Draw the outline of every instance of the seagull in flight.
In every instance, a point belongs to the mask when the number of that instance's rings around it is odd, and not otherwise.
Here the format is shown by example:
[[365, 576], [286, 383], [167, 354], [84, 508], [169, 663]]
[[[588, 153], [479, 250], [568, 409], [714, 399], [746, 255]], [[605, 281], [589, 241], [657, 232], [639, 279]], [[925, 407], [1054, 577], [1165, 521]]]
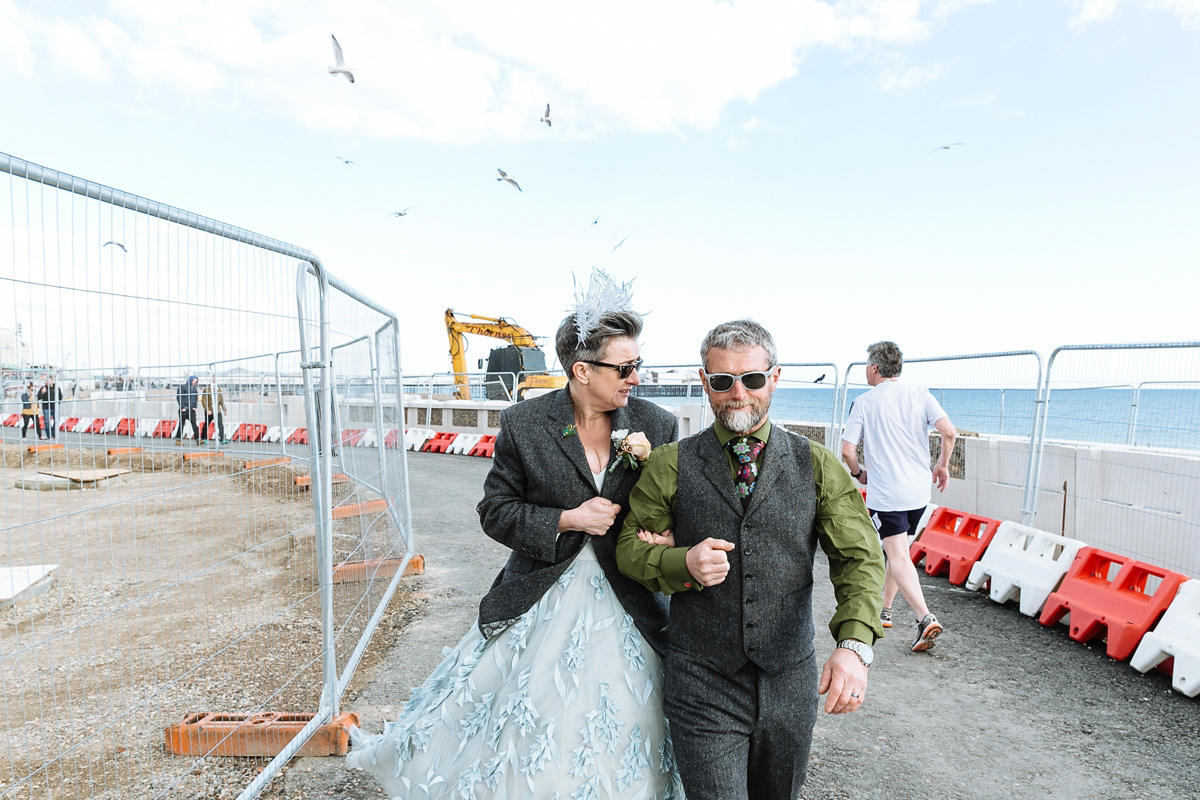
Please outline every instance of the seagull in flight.
[[107, 246], [112, 245], [121, 249], [122, 251], [127, 253], [127, 249], [122, 243], [115, 241], [110, 240], [102, 245], [102, 248]]
[[540, 118], [539, 122], [543, 122], [549, 127], [551, 127], [550, 109], [550, 105], [547, 103], [545, 111], [544, 116]]
[[338, 156], [334, 156], [337, 160], [341, 161], [344, 165], [356, 165], [356, 161], [348, 160]]
[[393, 212], [389, 215], [395, 217], [402, 217], [407, 215], [409, 211], [416, 207], [408, 207], [401, 211]]
[[591, 225], [595, 226], [594, 225], [598, 224], [600, 218], [598, 216], [591, 224]]
[[496, 181], [505, 181], [509, 183], [518, 189], [518, 191], [522, 191], [518, 183], [514, 179], [510, 177], [502, 170], [498, 169], [499, 176]]
[[625, 237], [619, 242], [614, 247], [612, 251], [613, 252], [623, 244], [630, 237]]
[[955, 146], [961, 146], [966, 144], [964, 143], [953, 143], [937, 147], [930, 151], [930, 153], [935, 152], [939, 150], [948, 150]]
[[336, 66], [327, 68], [330, 75], [344, 75], [349, 82], [353, 84], [355, 79], [351, 68], [346, 67], [343, 56], [343, 51], [335, 36], [331, 36]]

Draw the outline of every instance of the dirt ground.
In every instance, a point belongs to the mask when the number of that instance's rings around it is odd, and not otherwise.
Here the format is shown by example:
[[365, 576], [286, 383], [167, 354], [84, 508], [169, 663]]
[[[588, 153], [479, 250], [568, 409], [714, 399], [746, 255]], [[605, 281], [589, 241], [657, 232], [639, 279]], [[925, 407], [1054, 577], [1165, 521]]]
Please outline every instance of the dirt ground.
[[[316, 710], [321, 682], [319, 606], [311, 499], [292, 479], [308, 472], [302, 462], [246, 469], [242, 462], [262, 455], [233, 453], [185, 462], [181, 455], [203, 450], [195, 445], [118, 455], [77, 447], [31, 455], [20, 444], [0, 444], [0, 565], [59, 564], [49, 592], [0, 612], [0, 694], [5, 712], [0, 797], [33, 798], [170, 796], [191, 798], [234, 797], [266, 763], [266, 759], [202, 759], [164, 753], [164, 728], [194, 711], [250, 713], [260, 710], [303, 712]], [[382, 584], [340, 584], [334, 591], [334, 612], [339, 628], [339, 659], [345, 659], [381, 597]], [[334, 528], [335, 563], [368, 549], [375, 555], [396, 543], [398, 531], [387, 516], [338, 520]], [[92, 489], [42, 492], [14, 487], [17, 479], [47, 469], [113, 469], [129, 471]], [[373, 650], [362, 663], [367, 669], [425, 600], [403, 586], [384, 615]], [[335, 502], [377, 497], [351, 484], [335, 486]]]
[[[927, 599], [948, 629], [934, 650], [921, 654], [910, 652], [912, 616], [898, 600], [894, 631], [877, 645], [868, 698], [861, 711], [847, 716], [821, 716], [815, 729], [812, 765], [801, 800], [878, 798], [970, 800], [987, 797], [1120, 800], [1131, 798], [1200, 798], [1200, 701], [1173, 692], [1168, 677], [1156, 671], [1144, 676], [1105, 655], [1103, 644], [1082, 645], [1069, 640], [1065, 626], [1046, 628], [1009, 606], [997, 606], [985, 596], [921, 575]], [[422, 616], [412, 622], [372, 670], [362, 670], [344, 706], [363, 715], [365, 729], [378, 732], [440, 660], [442, 646], [453, 646], [473, 622], [478, 600], [507, 553], [480, 532], [474, 510], [489, 463], [483, 460], [423, 454], [409, 454], [417, 548], [426, 555], [427, 572], [412, 584], [431, 596]], [[298, 758], [265, 796], [279, 800], [330, 796], [358, 800], [382, 797], [377, 785], [365, 775], [346, 771], [340, 759]], [[816, 589], [817, 648], [823, 662], [834, 645], [822, 627], [835, 608], [824, 559], [818, 557]]]

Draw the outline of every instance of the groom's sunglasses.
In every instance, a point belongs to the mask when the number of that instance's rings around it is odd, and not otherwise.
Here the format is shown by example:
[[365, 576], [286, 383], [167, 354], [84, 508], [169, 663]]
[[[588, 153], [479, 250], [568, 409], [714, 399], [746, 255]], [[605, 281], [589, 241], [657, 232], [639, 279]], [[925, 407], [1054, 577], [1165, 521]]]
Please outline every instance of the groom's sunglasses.
[[583, 362], [591, 365], [610, 368], [616, 370], [619, 374], [620, 379], [624, 380], [632, 373], [640, 369], [643, 363], [643, 359], [639, 359], [631, 364], [616, 365], [598, 361], [586, 360]]
[[775, 367], [771, 367], [766, 371], [757, 371], [744, 373], [737, 375], [722, 373], [707, 374], [706, 378], [711, 391], [722, 393], [732, 390], [735, 382], [740, 381], [746, 389], [751, 391], [761, 389], [765, 386]]

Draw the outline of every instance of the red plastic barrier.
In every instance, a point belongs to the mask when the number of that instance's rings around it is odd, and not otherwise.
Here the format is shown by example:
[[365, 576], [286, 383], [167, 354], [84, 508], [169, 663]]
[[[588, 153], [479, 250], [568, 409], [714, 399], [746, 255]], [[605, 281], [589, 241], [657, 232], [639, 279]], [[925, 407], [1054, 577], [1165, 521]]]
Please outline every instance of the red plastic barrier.
[[482, 457], [493, 457], [496, 435], [483, 435], [478, 443], [473, 446], [467, 455]]
[[910, 557], [915, 565], [924, 557], [926, 574], [936, 576], [948, 571], [951, 584], [961, 585], [966, 581], [973, 566], [983, 555], [1000, 525], [1000, 521], [941, 506], [934, 511], [922, 536], [910, 546]]
[[20, 414], [16, 413], [5, 418], [2, 424], [7, 427], [18, 427], [20, 420]]
[[132, 436], [136, 434], [137, 426], [137, 420], [132, 418], [123, 418], [118, 424], [116, 431], [117, 435], [123, 435]]
[[101, 433], [102, 430], [107, 421], [105, 418], [95, 418], [89, 426], [82, 433], [96, 434]]
[[[1107, 631], [1107, 655], [1115, 660], [1126, 660], [1131, 656], [1145, 634], [1155, 626], [1187, 578], [1182, 574], [1090, 547], [1080, 549], [1058, 589], [1049, 595], [1039, 619], [1043, 625], [1053, 625], [1070, 612], [1070, 637], [1079, 643], [1098, 637], [1103, 626]], [[1149, 578], [1158, 578], [1158, 585], [1148, 593]], [[1116, 575], [1110, 578], [1115, 567]]]
[[76, 418], [69, 418], [59, 423], [58, 428], [61, 431], [73, 431], [80, 418], [74, 417]]
[[362, 439], [366, 432], [366, 429], [344, 429], [340, 432], [339, 443], [345, 446], [355, 446]]
[[386, 434], [384, 442], [385, 448], [392, 449], [400, 449], [399, 431], [395, 430], [391, 430]]
[[177, 423], [175, 420], [164, 420], [159, 422], [152, 433], [152, 438], [170, 438], [174, 433], [175, 427]]
[[445, 453], [449, 447], [457, 437], [458, 433], [438, 432], [421, 447], [422, 452]]
[[232, 438], [232, 441], [245, 442], [261, 442], [269, 427], [261, 424], [244, 423], [239, 425]]
[[297, 428], [288, 437], [285, 443], [290, 444], [309, 444], [306, 428]]

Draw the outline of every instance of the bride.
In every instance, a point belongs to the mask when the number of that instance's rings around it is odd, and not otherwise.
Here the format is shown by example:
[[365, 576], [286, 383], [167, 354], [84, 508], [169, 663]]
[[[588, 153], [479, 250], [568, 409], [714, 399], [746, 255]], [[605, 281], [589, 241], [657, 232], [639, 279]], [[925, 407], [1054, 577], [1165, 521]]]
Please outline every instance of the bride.
[[465, 636], [406, 703], [401, 718], [373, 737], [356, 731], [348, 765], [369, 771], [392, 797], [413, 798], [649, 800], [683, 797], [661, 704], [662, 671], [659, 655], [666, 646], [667, 602], [618, 572], [614, 550], [639, 465], [652, 447], [677, 439], [676, 416], [629, 393], [638, 383], [640, 316], [630, 309], [630, 288], [595, 270], [589, 288], [557, 330], [555, 351], [568, 376], [568, 387], [514, 405], [503, 412], [492, 465], [478, 509], [484, 533], [513, 550], [509, 560], [481, 602], [478, 626]]

